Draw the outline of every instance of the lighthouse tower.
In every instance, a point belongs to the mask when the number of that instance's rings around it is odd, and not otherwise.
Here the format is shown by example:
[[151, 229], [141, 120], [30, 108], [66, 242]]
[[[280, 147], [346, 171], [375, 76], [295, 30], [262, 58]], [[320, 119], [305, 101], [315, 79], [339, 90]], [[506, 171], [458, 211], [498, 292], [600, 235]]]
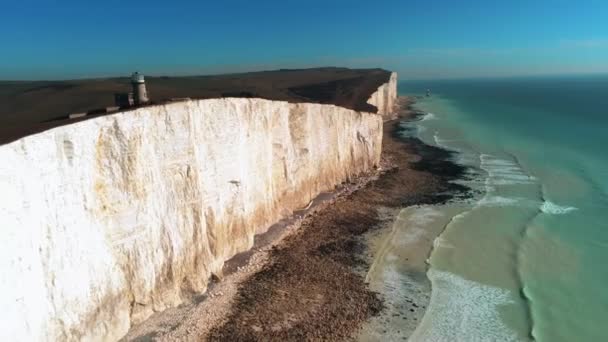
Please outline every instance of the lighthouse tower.
[[149, 102], [144, 77], [141, 73], [136, 72], [132, 74], [131, 81], [134, 97], [134, 101], [136, 105], [144, 104]]

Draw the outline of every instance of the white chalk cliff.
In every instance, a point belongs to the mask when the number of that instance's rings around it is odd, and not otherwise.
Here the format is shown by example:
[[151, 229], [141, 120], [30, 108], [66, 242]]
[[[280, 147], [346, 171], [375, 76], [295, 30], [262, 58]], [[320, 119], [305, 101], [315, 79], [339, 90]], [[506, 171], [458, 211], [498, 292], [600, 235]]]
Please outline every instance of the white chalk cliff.
[[[210, 275], [221, 270], [223, 263], [237, 253], [251, 248], [254, 236], [294, 210], [305, 206], [320, 193], [379, 164], [382, 134], [382, 116], [329, 105], [291, 103], [258, 99], [212, 99], [190, 101], [140, 108], [59, 127], [0, 146], [0, 235], [2, 242], [0, 261], [0, 305], [2, 309], [0, 341], [113, 341], [122, 337], [130, 327], [158, 311], [177, 305], [206, 290]], [[381, 106], [394, 100], [382, 95]]]
[[373, 93], [367, 102], [372, 105], [374, 105], [378, 109], [377, 113], [381, 115], [386, 119], [391, 119], [393, 115], [396, 102], [398, 96], [397, 83], [398, 80], [397, 73], [392, 72], [389, 81], [379, 87], [377, 91]]

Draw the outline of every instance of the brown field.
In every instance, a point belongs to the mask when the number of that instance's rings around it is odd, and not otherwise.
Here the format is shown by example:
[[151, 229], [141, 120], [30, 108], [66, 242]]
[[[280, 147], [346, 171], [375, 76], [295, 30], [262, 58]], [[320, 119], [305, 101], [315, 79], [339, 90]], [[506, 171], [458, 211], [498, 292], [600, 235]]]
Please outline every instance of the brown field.
[[[194, 99], [230, 97], [251, 97], [294, 102], [303, 102], [333, 104], [356, 110], [375, 112], [376, 108], [366, 103], [366, 99], [381, 85], [389, 80], [390, 72], [380, 69], [351, 69], [330, 67], [310, 69], [266, 71], [259, 72], [206, 76], [172, 77], [146, 77], [147, 88], [152, 104], [165, 102], [172, 98], [188, 97]], [[88, 112], [98, 109], [114, 106], [114, 93], [131, 91], [129, 77], [98, 79], [54, 81], [0, 81], [0, 144], [11, 142], [21, 137], [55, 127], [94, 117], [90, 115], [84, 118], [73, 120], [66, 120], [67, 116], [72, 113]]]

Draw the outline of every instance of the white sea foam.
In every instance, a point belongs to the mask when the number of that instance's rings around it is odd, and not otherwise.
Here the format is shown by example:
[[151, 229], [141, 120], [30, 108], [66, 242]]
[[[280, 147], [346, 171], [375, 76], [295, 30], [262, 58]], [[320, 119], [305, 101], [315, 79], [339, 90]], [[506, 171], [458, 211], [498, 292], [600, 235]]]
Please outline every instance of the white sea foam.
[[452, 249], [456, 247], [453, 244], [449, 243], [447, 239], [442, 237], [443, 236], [438, 236], [433, 242], [433, 247], [434, 249], [445, 248]]
[[448, 147], [443, 144], [443, 140], [439, 137], [438, 132], [435, 132], [433, 136], [434, 140], [436, 145], [445, 148], [447, 148]]
[[455, 141], [457, 140], [450, 140], [444, 139], [440, 137], [437, 131], [436, 130], [433, 136], [436, 145], [442, 148], [449, 150], [456, 151], [458, 152], [459, 150], [455, 148], [448, 145], [449, 142]]
[[520, 181], [504, 179], [489, 179], [488, 181], [488, 185], [501, 186], [518, 185], [527, 184], [531, 184], [531, 182], [529, 181]]
[[468, 166], [469, 165], [474, 165], [478, 158], [477, 155], [476, 155], [472, 153], [468, 153], [463, 151], [456, 157], [456, 162], [459, 164]]
[[478, 205], [481, 206], [497, 207], [521, 205], [527, 199], [519, 198], [513, 198], [501, 196], [487, 196], [479, 201]]
[[532, 184], [536, 179], [536, 178], [526, 173], [516, 162], [499, 158], [486, 154], [480, 154], [480, 167], [488, 173], [488, 178], [486, 182], [487, 185], [502, 186], [524, 184]]
[[579, 209], [575, 207], [561, 206], [549, 201], [544, 201], [540, 208], [540, 210], [544, 213], [548, 214], [557, 215], [566, 214], [576, 210], [578, 210]]
[[419, 327], [409, 339], [415, 342], [421, 341], [446, 342], [460, 341], [465, 342], [488, 341], [518, 341], [518, 337], [515, 332], [505, 325], [501, 320], [497, 307], [514, 303], [510, 291], [467, 280], [457, 275], [447, 272], [432, 269], [427, 273], [433, 284], [431, 303]]
[[421, 120], [422, 121], [424, 121], [433, 120], [437, 118], [434, 114], [429, 112], [430, 113], [426, 113]]

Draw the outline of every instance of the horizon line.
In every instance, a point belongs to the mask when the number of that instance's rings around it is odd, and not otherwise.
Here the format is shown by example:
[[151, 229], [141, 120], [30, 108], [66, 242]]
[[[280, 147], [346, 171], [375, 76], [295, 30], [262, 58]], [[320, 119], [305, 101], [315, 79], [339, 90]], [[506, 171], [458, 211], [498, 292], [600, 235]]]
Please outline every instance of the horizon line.
[[[142, 73], [146, 77], [158, 78], [167, 77], [181, 78], [232, 75], [294, 70], [329, 69], [328, 68], [358, 70], [367, 70], [376, 69], [395, 72], [399, 75], [399, 82], [406, 81], [441, 81], [464, 80], [501, 79], [522, 78], [551, 77], [578, 76], [608, 76], [608, 71], [599, 71], [595, 72], [587, 71], [577, 71], [557, 73], [557, 72], [506, 75], [502, 74], [495, 74], [468, 76], [459, 76], [417, 77], [413, 77], [407, 78], [403, 77], [408, 72], [401, 72], [387, 68], [379, 67], [365, 67], [357, 68], [334, 66], [323, 66], [321, 67], [287, 68], [265, 69], [253, 69], [246, 71], [236, 71], [200, 73], [169, 74], [161, 73]], [[0, 82], [10, 83], [25, 82], [64, 82], [75, 81], [96, 80], [119, 79], [124, 78], [128, 79], [131, 75], [108, 75], [106, 76], [58, 78], [50, 79], [32, 79], [28, 78], [18, 79], [0, 79]]]

